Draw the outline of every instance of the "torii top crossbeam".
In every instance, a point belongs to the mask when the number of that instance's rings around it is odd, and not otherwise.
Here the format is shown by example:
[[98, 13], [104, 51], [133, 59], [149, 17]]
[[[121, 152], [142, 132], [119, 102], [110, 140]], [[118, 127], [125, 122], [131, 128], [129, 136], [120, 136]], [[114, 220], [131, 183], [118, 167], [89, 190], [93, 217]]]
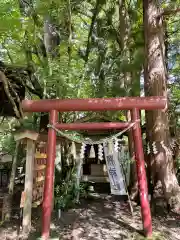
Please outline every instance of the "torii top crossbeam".
[[150, 110], [161, 109], [165, 108], [167, 103], [167, 99], [164, 97], [156, 97], [152, 96], [154, 97], [133, 97], [111, 98], [98, 98], [92, 99], [94, 98], [88, 99], [61, 99], [39, 100], [26, 100], [22, 101], [22, 108], [24, 112], [49, 112], [52, 110], [56, 110], [60, 112], [77, 111], [103, 111], [112, 110], [110, 111], [117, 110], [130, 110], [135, 108], [141, 110], [139, 109]]

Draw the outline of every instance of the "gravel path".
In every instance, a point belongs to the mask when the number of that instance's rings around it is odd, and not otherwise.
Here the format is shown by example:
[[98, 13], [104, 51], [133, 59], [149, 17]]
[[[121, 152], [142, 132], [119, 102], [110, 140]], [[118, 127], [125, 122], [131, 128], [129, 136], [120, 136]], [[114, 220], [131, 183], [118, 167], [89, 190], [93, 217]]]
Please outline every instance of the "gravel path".
[[[134, 216], [131, 215], [128, 204], [122, 201], [115, 200], [109, 196], [101, 196], [101, 197], [89, 200], [85, 200], [75, 209], [71, 209], [67, 212], [63, 212], [60, 220], [57, 219], [54, 214], [51, 225], [51, 239], [54, 240], [58, 239], [65, 240], [117, 240], [137, 240], [144, 239], [140, 233], [142, 228], [142, 225], [140, 215], [140, 208], [134, 205]], [[166, 215], [161, 216], [157, 216], [153, 217], [153, 228], [155, 237], [152, 239], [161, 240], [176, 240], [180, 239], [180, 216]], [[16, 220], [9, 225], [0, 228], [0, 240], [17, 239], [17, 224], [18, 220]], [[41, 223], [37, 209], [33, 213], [33, 220], [32, 233], [29, 239], [32, 240], [38, 239]]]

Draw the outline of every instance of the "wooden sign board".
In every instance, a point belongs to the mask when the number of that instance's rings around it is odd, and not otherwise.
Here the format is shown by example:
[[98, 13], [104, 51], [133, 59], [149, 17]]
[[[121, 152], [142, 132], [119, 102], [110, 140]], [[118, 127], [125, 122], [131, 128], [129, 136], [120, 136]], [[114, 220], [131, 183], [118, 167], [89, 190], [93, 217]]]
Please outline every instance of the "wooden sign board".
[[36, 144], [36, 149], [34, 163], [34, 171], [33, 190], [33, 207], [36, 207], [41, 204], [43, 200], [44, 184], [45, 178], [46, 160], [47, 159], [46, 148], [47, 144], [46, 143], [41, 141]]

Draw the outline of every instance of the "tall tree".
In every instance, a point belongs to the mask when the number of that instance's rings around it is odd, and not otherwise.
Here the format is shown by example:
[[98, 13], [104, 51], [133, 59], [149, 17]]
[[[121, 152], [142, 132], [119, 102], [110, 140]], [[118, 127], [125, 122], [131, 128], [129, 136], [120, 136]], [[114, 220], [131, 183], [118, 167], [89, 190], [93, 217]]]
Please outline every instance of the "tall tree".
[[[154, 184], [158, 181], [161, 182], [164, 195], [171, 207], [175, 208], [180, 205], [180, 190], [177, 179], [175, 173], [173, 159], [172, 155], [170, 151], [170, 136], [169, 127], [168, 112], [165, 110], [157, 110], [152, 112], [146, 112], [146, 126], [147, 138], [149, 143], [151, 147], [151, 152], [149, 155], [149, 159], [153, 176]], [[156, 0], [143, 0], [144, 18], [145, 53], [144, 75], [145, 87], [145, 96], [163, 96], [167, 97], [167, 72], [165, 60], [165, 48], [164, 39], [163, 18], [160, 9]], [[156, 145], [157, 151], [153, 150], [153, 145]]]

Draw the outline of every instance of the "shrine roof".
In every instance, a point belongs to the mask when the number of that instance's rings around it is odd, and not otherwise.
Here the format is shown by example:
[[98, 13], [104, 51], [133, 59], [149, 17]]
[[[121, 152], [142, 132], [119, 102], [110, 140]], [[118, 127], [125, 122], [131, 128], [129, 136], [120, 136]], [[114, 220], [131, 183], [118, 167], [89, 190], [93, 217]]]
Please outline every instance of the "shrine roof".
[[[115, 116], [107, 116], [109, 115], [105, 112], [93, 112], [85, 116], [80, 118], [75, 122], [79, 123], [96, 122], [126, 122], [121, 120]], [[111, 134], [115, 134], [122, 130], [94, 130], [88, 131], [88, 130], [86, 131], [77, 131], [83, 135], [89, 137], [87, 136], [94, 137], [99, 136], [103, 136], [103, 137], [107, 136]], [[122, 135], [127, 135], [127, 133], [126, 133]]]
[[[17, 97], [18, 95], [20, 103], [25, 97], [25, 87], [24, 85], [28, 77], [28, 73], [26, 68], [24, 67], [14, 66], [6, 65], [2, 62], [0, 60], [0, 72], [2, 72], [4, 74], [8, 84], [8, 88], [13, 100], [14, 100], [17, 107], [19, 110], [19, 105], [16, 95]], [[11, 102], [10, 101], [7, 95], [5, 90], [3, 81], [0, 76], [0, 116], [6, 116], [4, 117], [11, 116], [16, 116]]]

